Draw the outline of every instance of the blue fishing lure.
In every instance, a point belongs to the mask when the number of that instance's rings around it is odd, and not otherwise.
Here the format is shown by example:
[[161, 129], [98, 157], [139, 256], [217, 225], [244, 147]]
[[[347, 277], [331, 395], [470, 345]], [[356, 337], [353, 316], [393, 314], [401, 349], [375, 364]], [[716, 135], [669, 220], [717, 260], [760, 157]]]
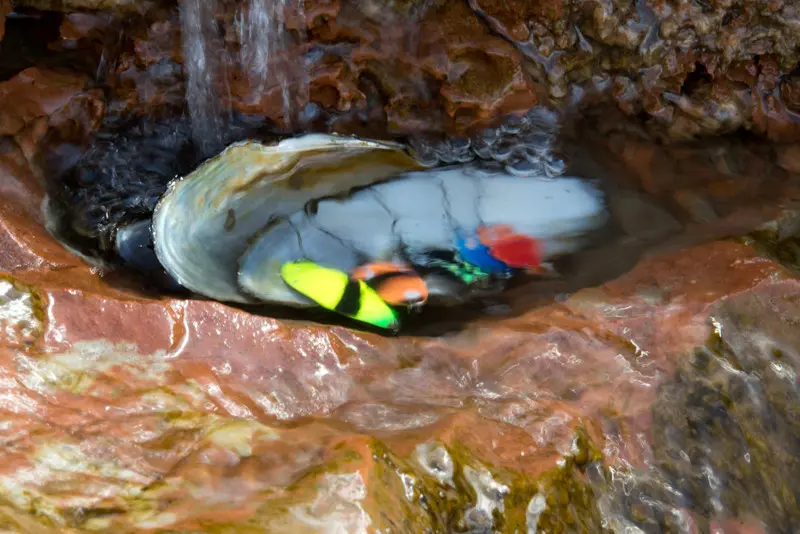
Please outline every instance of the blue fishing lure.
[[491, 256], [489, 248], [480, 241], [477, 233], [467, 233], [463, 231], [458, 231], [456, 236], [455, 247], [461, 260], [470, 264], [489, 274], [502, 275], [509, 275], [513, 272], [512, 268], [503, 262]]

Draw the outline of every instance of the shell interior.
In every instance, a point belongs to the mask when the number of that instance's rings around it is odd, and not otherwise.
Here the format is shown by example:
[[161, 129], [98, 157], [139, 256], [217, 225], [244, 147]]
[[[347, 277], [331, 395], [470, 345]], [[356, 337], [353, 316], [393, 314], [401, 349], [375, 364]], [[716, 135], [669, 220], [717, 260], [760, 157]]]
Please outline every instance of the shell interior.
[[[584, 245], [587, 233], [602, 227], [608, 218], [602, 193], [591, 181], [571, 177], [553, 178], [520, 178], [499, 170], [491, 171], [466, 165], [435, 170], [405, 173], [395, 178], [358, 191], [344, 198], [330, 198], [317, 201], [315, 211], [299, 210], [259, 234], [240, 259], [239, 284], [245, 292], [260, 300], [298, 307], [314, 306], [313, 302], [286, 287], [280, 277], [281, 264], [302, 259], [347, 273], [365, 263], [380, 261], [399, 261], [421, 255], [431, 250], [452, 250], [456, 237], [461, 231], [474, 232], [481, 225], [507, 224], [513, 226], [515, 230], [540, 240], [544, 260], [575, 251]], [[453, 292], [459, 289], [438, 276], [428, 275], [431, 303], [455, 302]]]
[[311, 200], [343, 193], [407, 171], [423, 168], [400, 145], [331, 135], [312, 134], [267, 145], [252, 141], [235, 143], [188, 175], [172, 183], [157, 205], [153, 219], [153, 232], [157, 257], [166, 270], [183, 286], [195, 292], [217, 300], [246, 303], [254, 299], [240, 290], [238, 280], [239, 260], [254, 238], [274, 220], [294, 213]]

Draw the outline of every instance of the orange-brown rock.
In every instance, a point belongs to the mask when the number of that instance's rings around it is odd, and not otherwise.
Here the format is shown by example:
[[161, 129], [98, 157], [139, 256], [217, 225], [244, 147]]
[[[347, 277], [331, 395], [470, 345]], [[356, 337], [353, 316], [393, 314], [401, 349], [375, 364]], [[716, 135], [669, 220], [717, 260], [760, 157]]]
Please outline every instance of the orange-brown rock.
[[[302, 11], [292, 2], [284, 14], [289, 40], [287, 51], [276, 50], [264, 80], [253, 79], [235, 62], [241, 44], [234, 21], [247, 2], [228, 0], [216, 2], [225, 50], [218, 53], [227, 76], [217, 77], [221, 99], [231, 93], [231, 108], [264, 116], [283, 128], [297, 128], [304, 120], [317, 129], [370, 133], [377, 137], [461, 132], [486, 124], [502, 114], [522, 112], [539, 102], [558, 107], [577, 103], [618, 107], [629, 119], [641, 121], [652, 136], [684, 140], [747, 129], [770, 139], [790, 141], [798, 138], [796, 84], [798, 11], [790, 2], [764, 3], [753, 0], [715, 4], [644, 2], [624, 6], [606, 2], [502, 2], [490, 0], [419, 2], [398, 2], [382, 7], [354, 0], [304, 1]], [[184, 81], [177, 2], [154, 6], [138, 2], [132, 15], [128, 3], [58, 2], [57, 9], [106, 8], [130, 17], [128, 23], [115, 27], [109, 12], [70, 13], [62, 25], [62, 49], [91, 45], [96, 61], [112, 69], [113, 109], [142, 114], [162, 106], [174, 112], [184, 105], [181, 97]], [[286, 124], [281, 83], [288, 84], [294, 119]], [[106, 39], [104, 52], [98, 39], [105, 23], [119, 39]], [[284, 82], [275, 75], [283, 71]]]
[[[369, 10], [350, 2], [307, 6], [306, 23], [294, 17], [286, 21], [289, 28], [309, 31], [309, 45], [291, 50], [289, 57], [304, 55], [315, 59], [305, 66], [277, 56], [267, 70], [266, 89], [257, 95], [245, 70], [233, 74], [233, 108], [250, 113], [261, 113], [281, 125], [284, 121], [277, 69], [289, 78], [294, 104], [301, 109], [310, 102], [318, 105], [328, 113], [346, 116], [334, 118], [339, 131], [347, 132], [358, 127], [346, 118], [363, 113], [381, 124], [370, 125], [376, 136], [466, 131], [491, 122], [500, 115], [525, 112], [538, 102], [534, 87], [522, 67], [522, 55], [504, 40], [491, 34], [477, 15], [461, 2], [448, 1], [429, 8], [420, 7], [418, 13], [406, 14], [400, 6], [379, 10]], [[307, 97], [299, 83], [307, 74], [310, 78]], [[344, 46], [330, 46], [346, 41]]]
[[37, 120], [46, 119], [57, 110], [62, 107], [77, 93], [83, 90], [86, 79], [71, 73], [49, 71], [35, 68], [31, 68], [24, 71], [10, 80], [0, 84], [0, 96], [4, 104], [0, 112], [0, 135], [7, 136], [19, 136], [27, 129], [32, 127]]
[[[304, 1], [302, 12], [292, 3], [284, 13], [289, 42], [286, 51], [276, 50], [263, 81], [254, 78], [236, 60], [240, 47], [235, 13], [246, 8], [244, 1], [217, 2], [225, 49], [217, 54], [227, 74], [217, 78], [219, 98], [233, 97], [228, 105], [237, 111], [265, 116], [282, 128], [297, 128], [304, 120], [317, 129], [370, 133], [376, 137], [462, 132], [484, 125], [503, 114], [522, 112], [539, 102], [560, 108], [575, 103], [618, 107], [631, 120], [641, 121], [651, 135], [667, 139], [687, 140], [746, 129], [768, 138], [789, 141], [797, 138], [795, 85], [798, 42], [794, 28], [799, 15], [791, 3], [765, 4], [753, 0], [711, 5], [642, 2], [625, 6], [596, 1], [570, 4], [559, 0], [532, 3], [485, 0], [394, 3], [383, 8], [354, 0]], [[114, 109], [142, 114], [165, 106], [173, 112], [180, 107], [185, 72], [181, 72], [180, 23], [176, 2], [148, 8], [112, 32], [120, 36], [115, 45], [102, 53], [96, 39], [109, 15], [71, 14], [62, 26], [62, 46], [68, 49], [92, 41], [97, 62], [103, 53], [115, 56], [110, 81], [115, 98]], [[293, 118], [286, 124], [281, 83], [288, 84]]]
[[[462, 492], [486, 465], [499, 488], [507, 522], [523, 514], [538, 480], [557, 468], [562, 458], [590, 454], [574, 445], [576, 428], [584, 428], [588, 440], [604, 450], [603, 464], [618, 469], [646, 468], [650, 460], [651, 408], [660, 385], [695, 346], [702, 345], [712, 329], [708, 316], [718, 303], [737, 294], [800, 296], [800, 285], [784, 268], [755, 254], [749, 246], [723, 242], [644, 262], [635, 271], [601, 288], [583, 290], [562, 303], [534, 310], [514, 319], [478, 321], [460, 333], [440, 339], [387, 338], [331, 327], [259, 317], [218, 303], [148, 298], [133, 290], [118, 289], [80, 264], [66, 271], [16, 272], [16, 292], [5, 292], [3, 303], [30, 304], [31, 339], [21, 345], [6, 326], [0, 366], [11, 380], [3, 383], [4, 414], [15, 445], [3, 447], [3, 479], [24, 491], [26, 498], [3, 494], [10, 503], [4, 518], [33, 521], [23, 510], [47, 505], [51, 525], [78, 528], [193, 528], [241, 524], [264, 530], [289, 520], [298, 529], [307, 528], [317, 499], [331, 497], [325, 488], [336, 479], [352, 485], [349, 513], [316, 520], [365, 526], [409, 521], [438, 526], [441, 518], [424, 514], [402, 494], [425, 495], [454, 518], [472, 517], [457, 498], [427, 488], [440, 477], [451, 477]], [[447, 462], [430, 476], [417, 458], [425, 443], [446, 447], [456, 474], [447, 475]], [[306, 514], [282, 516], [277, 502], [309, 507]], [[300, 423], [308, 416], [326, 417], [329, 421]], [[592, 501], [579, 520], [591, 520]], [[29, 470], [40, 474], [33, 479], [19, 478]]]
[[96, 94], [82, 92], [84, 79], [77, 76], [36, 69], [27, 69], [11, 80], [0, 85], [0, 97], [4, 104], [0, 110], [0, 177], [0, 188], [4, 201], [0, 207], [0, 223], [4, 229], [2, 240], [9, 251], [0, 258], [0, 269], [12, 273], [22, 270], [32, 270], [78, 264], [77, 259], [55, 242], [45, 229], [46, 222], [42, 207], [45, 183], [38, 164], [43, 156], [40, 151], [42, 139], [46, 136], [65, 142], [83, 142], [96, 126], [101, 112]]
[[66, 14], [59, 29], [60, 39], [57, 48], [63, 50], [71, 50], [92, 48], [94, 54], [102, 54], [107, 31], [113, 20], [113, 13], [109, 12], [87, 13], [80, 12]]
[[[474, 0], [470, 3], [484, 18], [488, 25], [516, 44], [537, 67], [539, 79], [548, 81], [550, 95], [558, 101], [568, 95], [567, 85], [582, 81], [585, 89], [611, 91], [610, 97], [628, 116], [635, 116], [642, 112], [649, 116], [646, 122], [651, 129], [670, 138], [689, 139], [709, 134], [729, 133], [743, 127], [771, 137], [790, 139], [796, 138], [796, 116], [791, 113], [792, 98], [791, 77], [783, 81], [780, 91], [767, 81], [790, 75], [797, 65], [797, 34], [790, 29], [799, 16], [795, 7], [783, 2], [768, 4], [751, 1], [706, 4], [686, 3], [641, 2], [623, 5], [597, 1], [570, 4], [558, 1], [520, 4], [487, 0]], [[617, 73], [611, 86], [601, 80], [609, 75], [607, 68]], [[742, 68], [750, 73], [742, 78]]]
[[45, 221], [41, 210], [44, 188], [32, 171], [21, 149], [7, 137], [0, 142], [0, 195], [4, 199], [0, 208], [0, 241], [3, 253], [0, 257], [0, 270], [9, 273], [60, 267], [79, 264], [78, 260], [52, 239], [45, 229]]

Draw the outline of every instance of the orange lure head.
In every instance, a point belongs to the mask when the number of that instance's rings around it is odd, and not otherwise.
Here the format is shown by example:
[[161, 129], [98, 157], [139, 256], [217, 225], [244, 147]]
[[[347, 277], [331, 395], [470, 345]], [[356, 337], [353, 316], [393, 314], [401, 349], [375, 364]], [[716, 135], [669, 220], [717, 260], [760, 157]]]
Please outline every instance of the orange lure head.
[[360, 266], [352, 271], [351, 277], [363, 281], [373, 288], [380, 297], [387, 303], [394, 306], [416, 307], [424, 304], [428, 298], [428, 288], [423, 279], [412, 269], [407, 265], [385, 262], [378, 262]]
[[482, 243], [488, 247], [489, 247], [496, 241], [503, 238], [511, 236], [516, 234], [514, 230], [510, 225], [502, 224], [496, 224], [498, 225], [486, 226], [482, 226], [478, 227], [477, 232], [479, 238]]

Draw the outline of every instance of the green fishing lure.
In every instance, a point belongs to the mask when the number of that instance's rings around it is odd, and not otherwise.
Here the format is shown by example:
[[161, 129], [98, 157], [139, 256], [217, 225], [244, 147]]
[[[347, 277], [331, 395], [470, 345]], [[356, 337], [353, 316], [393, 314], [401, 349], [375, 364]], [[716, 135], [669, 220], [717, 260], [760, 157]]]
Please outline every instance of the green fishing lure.
[[455, 255], [455, 261], [450, 261], [438, 258], [432, 258], [429, 262], [428, 266], [441, 268], [449, 272], [460, 279], [463, 282], [468, 285], [487, 280], [491, 275], [478, 267], [464, 261], [457, 255]]
[[326, 309], [336, 312], [356, 320], [389, 330], [397, 331], [401, 325], [395, 311], [371, 288], [364, 281], [351, 279], [345, 272], [320, 266], [310, 261], [299, 261], [284, 264], [281, 269], [281, 276], [288, 285]]

